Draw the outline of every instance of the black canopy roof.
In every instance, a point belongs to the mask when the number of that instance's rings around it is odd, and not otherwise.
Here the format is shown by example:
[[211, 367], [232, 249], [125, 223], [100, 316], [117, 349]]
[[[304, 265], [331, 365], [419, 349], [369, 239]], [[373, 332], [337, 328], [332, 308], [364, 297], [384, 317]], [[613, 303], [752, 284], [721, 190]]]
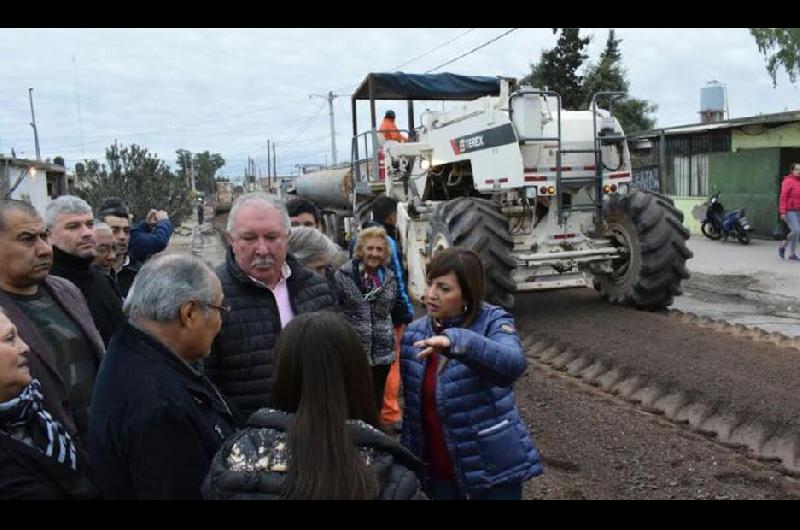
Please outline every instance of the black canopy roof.
[[488, 95], [499, 96], [500, 88], [500, 78], [487, 76], [468, 76], [449, 73], [425, 74], [410, 74], [399, 72], [392, 73], [370, 73], [358, 88], [352, 96], [352, 100], [370, 100], [370, 88], [373, 100], [471, 100]]

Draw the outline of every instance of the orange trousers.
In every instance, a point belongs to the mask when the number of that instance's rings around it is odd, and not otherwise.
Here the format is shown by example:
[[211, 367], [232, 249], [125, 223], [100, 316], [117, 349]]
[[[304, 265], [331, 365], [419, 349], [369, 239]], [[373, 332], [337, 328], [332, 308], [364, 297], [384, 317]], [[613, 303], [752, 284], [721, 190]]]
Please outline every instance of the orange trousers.
[[399, 325], [394, 327], [395, 349], [395, 356], [386, 381], [383, 404], [380, 416], [381, 423], [386, 424], [398, 423], [402, 418], [402, 413], [399, 406], [398, 397], [400, 385], [400, 350], [402, 339], [406, 325]]

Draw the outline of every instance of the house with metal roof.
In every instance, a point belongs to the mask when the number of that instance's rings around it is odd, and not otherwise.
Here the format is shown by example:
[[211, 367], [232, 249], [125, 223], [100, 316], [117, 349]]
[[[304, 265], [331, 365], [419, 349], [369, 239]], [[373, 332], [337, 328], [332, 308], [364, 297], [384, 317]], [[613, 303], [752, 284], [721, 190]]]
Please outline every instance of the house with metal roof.
[[629, 136], [628, 140], [631, 153], [634, 178], [643, 187], [655, 190], [670, 196], [684, 213], [685, 223], [693, 232], [699, 233], [699, 216], [704, 213], [703, 203], [714, 189], [720, 190], [720, 200], [727, 209], [744, 208], [757, 236], [770, 237], [778, 218], [777, 207], [781, 181], [793, 162], [800, 162], [800, 111], [783, 112], [656, 129]]

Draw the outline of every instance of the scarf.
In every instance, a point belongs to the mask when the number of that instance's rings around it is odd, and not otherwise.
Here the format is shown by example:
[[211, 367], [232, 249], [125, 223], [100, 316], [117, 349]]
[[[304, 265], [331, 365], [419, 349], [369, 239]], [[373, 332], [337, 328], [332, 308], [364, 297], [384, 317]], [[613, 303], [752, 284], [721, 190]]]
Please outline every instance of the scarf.
[[[43, 398], [40, 382], [36, 378], [15, 398], [0, 404], [0, 429], [9, 432], [23, 429], [32, 435], [30, 441], [23, 438], [24, 442], [35, 447], [51, 458], [76, 470], [77, 466], [76, 447], [71, 437], [61, 424], [50, 415], [43, 407]], [[15, 439], [19, 437], [12, 435]]]
[[383, 284], [383, 274], [380, 268], [369, 272], [363, 262], [358, 261], [358, 274], [361, 279], [361, 288], [364, 295], [375, 291]]

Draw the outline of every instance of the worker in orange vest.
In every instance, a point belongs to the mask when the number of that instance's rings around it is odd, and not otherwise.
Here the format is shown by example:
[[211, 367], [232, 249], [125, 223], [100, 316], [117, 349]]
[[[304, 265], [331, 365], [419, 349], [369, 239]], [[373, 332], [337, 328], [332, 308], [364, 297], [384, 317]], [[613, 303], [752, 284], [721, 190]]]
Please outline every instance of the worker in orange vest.
[[391, 140], [399, 142], [406, 142], [407, 138], [401, 133], [399, 131], [395, 123], [395, 112], [391, 110], [387, 110], [382, 121], [378, 132], [382, 134], [387, 141]]

